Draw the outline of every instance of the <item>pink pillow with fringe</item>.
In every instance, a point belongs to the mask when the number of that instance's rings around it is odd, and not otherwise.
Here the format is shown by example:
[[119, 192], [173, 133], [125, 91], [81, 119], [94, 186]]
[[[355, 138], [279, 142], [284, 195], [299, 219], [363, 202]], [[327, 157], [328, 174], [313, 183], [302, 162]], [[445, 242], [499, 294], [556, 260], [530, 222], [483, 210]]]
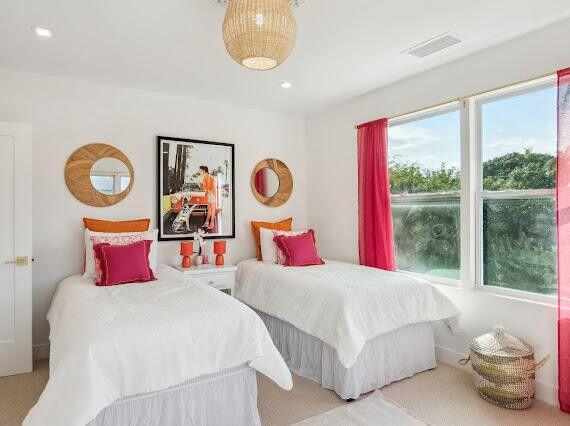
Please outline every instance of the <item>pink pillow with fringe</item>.
[[126, 245], [114, 246], [107, 243], [97, 244], [93, 246], [95, 255], [99, 259], [100, 269], [100, 277], [97, 277], [95, 284], [99, 286], [111, 286], [129, 283], [154, 281], [156, 279], [150, 265], [148, 256], [152, 242], [151, 240], [145, 240]]
[[282, 251], [285, 256], [285, 266], [293, 266], [297, 267], [302, 266], [321, 265], [325, 263], [319, 256], [317, 250], [313, 229], [309, 229], [307, 232], [297, 236], [275, 236], [274, 241], [278, 248]]
[[[302, 229], [304, 230], [284, 231], [276, 230], [272, 230], [273, 236], [296, 236], [304, 234], [308, 232], [308, 229]], [[286, 256], [280, 248], [275, 245], [276, 256], [275, 257], [275, 263], [278, 264], [285, 265], [286, 260]]]

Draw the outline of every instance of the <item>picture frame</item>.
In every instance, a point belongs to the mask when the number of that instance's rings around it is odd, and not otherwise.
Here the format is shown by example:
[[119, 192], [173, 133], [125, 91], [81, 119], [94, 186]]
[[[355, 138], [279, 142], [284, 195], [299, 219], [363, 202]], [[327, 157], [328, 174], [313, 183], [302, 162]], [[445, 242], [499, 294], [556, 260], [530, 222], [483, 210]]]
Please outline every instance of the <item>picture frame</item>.
[[235, 144], [161, 136], [157, 136], [157, 221], [159, 230], [158, 241], [176, 241], [193, 239], [194, 233], [199, 229], [204, 230], [206, 239], [235, 239]]

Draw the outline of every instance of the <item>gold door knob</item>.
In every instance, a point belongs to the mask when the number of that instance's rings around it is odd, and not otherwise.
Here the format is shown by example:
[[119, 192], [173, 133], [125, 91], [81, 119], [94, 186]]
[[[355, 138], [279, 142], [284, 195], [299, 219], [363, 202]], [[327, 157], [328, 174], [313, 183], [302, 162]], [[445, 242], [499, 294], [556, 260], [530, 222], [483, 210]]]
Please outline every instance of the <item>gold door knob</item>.
[[19, 257], [18, 257], [14, 260], [10, 261], [6, 261], [3, 263], [8, 264], [14, 264], [18, 266], [24, 266], [28, 265], [28, 257], [26, 256], [21, 256]]

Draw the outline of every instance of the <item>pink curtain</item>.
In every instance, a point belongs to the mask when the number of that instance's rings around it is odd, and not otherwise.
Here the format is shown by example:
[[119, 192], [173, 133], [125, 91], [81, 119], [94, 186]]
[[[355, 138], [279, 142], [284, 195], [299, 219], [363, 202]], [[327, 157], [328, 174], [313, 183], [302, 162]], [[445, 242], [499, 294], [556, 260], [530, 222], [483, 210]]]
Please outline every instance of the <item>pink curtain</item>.
[[557, 208], [558, 274], [558, 289], [559, 297], [558, 324], [559, 398], [561, 410], [570, 413], [570, 68], [558, 72], [558, 148], [556, 194]]
[[359, 250], [360, 264], [390, 271], [396, 270], [395, 261], [393, 231], [392, 223], [387, 149], [388, 139], [387, 131], [388, 125], [386, 118], [358, 126], [358, 180], [359, 202]]
[[259, 193], [265, 196], [266, 194], [266, 169], [264, 168], [258, 171], [255, 176], [254, 181], [255, 187], [258, 193]]

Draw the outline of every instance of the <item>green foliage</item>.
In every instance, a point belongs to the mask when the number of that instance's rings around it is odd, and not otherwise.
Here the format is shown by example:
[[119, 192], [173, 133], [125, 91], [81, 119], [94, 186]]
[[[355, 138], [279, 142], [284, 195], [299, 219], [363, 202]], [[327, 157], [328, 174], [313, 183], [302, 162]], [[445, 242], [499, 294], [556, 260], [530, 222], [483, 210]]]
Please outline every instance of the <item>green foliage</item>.
[[[552, 293], [556, 291], [555, 210], [553, 198], [530, 198], [513, 200], [486, 200], [483, 207], [483, 224], [484, 282], [488, 285], [513, 288], [540, 293]], [[444, 275], [459, 278], [460, 262], [460, 218], [458, 193], [443, 201], [417, 202], [394, 202], [392, 206], [398, 269], [434, 275]], [[483, 166], [484, 188], [491, 191], [553, 188], [555, 183], [555, 158], [547, 154], [538, 154], [527, 151], [523, 153], [512, 153], [486, 161]], [[390, 182], [392, 194], [419, 193], [457, 193], [460, 189], [460, 171], [443, 163], [438, 170], [422, 169], [419, 164], [404, 162], [397, 158], [390, 162]]]
[[497, 191], [510, 189], [514, 190], [535, 189], [552, 189], [555, 187], [556, 167], [556, 159], [552, 155], [536, 153], [527, 150], [523, 153], [512, 153], [486, 161], [483, 166], [483, 184], [485, 190], [493, 191]]
[[448, 167], [443, 162], [438, 170], [432, 170], [423, 168], [417, 163], [406, 163], [397, 157], [390, 161], [390, 184], [392, 194], [419, 193], [448, 192], [460, 191], [460, 171], [453, 167]]

